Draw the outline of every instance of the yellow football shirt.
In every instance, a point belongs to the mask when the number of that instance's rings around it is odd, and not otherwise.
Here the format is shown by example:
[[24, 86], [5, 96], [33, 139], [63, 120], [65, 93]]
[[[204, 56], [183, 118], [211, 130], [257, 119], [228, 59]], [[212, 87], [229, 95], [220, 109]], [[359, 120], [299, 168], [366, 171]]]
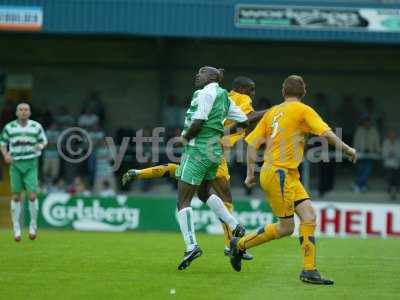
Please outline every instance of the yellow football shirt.
[[[234, 91], [230, 91], [229, 96], [232, 101], [238, 106], [243, 113], [247, 115], [252, 112], [254, 111], [251, 98], [247, 95], [239, 93]], [[224, 139], [224, 146], [226, 146], [233, 147], [236, 143], [236, 142], [245, 137], [245, 132], [243, 131], [244, 132], [237, 133], [230, 135]], [[234, 122], [227, 120], [224, 125], [227, 127], [231, 126]], [[226, 143], [227, 140], [227, 145]]]
[[303, 159], [305, 139], [305, 135], [311, 133], [311, 134], [320, 135], [331, 129], [322, 119], [314, 109], [307, 105], [299, 101], [291, 101], [289, 102], [284, 102], [271, 108], [263, 117], [256, 127], [246, 138], [246, 142], [258, 149], [262, 143], [266, 143], [266, 149], [264, 155], [264, 164], [270, 164], [279, 167], [290, 169], [297, 168]]

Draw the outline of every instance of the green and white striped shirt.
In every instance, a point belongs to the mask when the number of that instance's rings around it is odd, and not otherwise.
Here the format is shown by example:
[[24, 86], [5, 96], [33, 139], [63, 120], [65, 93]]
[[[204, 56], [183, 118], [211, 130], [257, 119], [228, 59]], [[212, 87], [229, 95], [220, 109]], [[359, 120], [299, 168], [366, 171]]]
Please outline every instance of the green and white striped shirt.
[[47, 143], [47, 139], [41, 124], [37, 122], [29, 119], [26, 126], [21, 126], [17, 120], [13, 121], [8, 123], [4, 128], [1, 135], [0, 142], [0, 146], [9, 146], [9, 151], [11, 155], [13, 160], [19, 160], [30, 159], [41, 156], [41, 151], [34, 147], [39, 144], [46, 145]]

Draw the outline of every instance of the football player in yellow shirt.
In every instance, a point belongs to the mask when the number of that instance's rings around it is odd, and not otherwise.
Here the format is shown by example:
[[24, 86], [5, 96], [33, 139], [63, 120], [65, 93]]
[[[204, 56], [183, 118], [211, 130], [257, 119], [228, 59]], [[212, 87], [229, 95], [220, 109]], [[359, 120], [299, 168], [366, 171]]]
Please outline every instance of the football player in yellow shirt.
[[[239, 76], [234, 79], [232, 85], [232, 89], [229, 94], [230, 99], [239, 107], [241, 111], [245, 113], [248, 118], [250, 125], [254, 125], [259, 121], [267, 110], [255, 111], [252, 105], [252, 100], [255, 96], [255, 84], [253, 80], [247, 77]], [[172, 163], [167, 164], [161, 165], [139, 170], [133, 169], [128, 170], [123, 176], [122, 181], [123, 185], [133, 179], [151, 179], [165, 177], [170, 177], [175, 178], [175, 172], [179, 165]], [[217, 171], [216, 178], [216, 184], [214, 187], [216, 193], [223, 201], [228, 211], [232, 213], [233, 209], [232, 197], [230, 189], [230, 177], [227, 162], [223, 159]], [[223, 145], [226, 150], [233, 147], [237, 142], [245, 136], [246, 132], [239, 132], [223, 138]], [[230, 255], [230, 241], [232, 237], [232, 230], [228, 224], [222, 223], [223, 231], [224, 229], [225, 244], [224, 255]], [[209, 191], [205, 188], [201, 187], [197, 194], [200, 199], [208, 199]], [[254, 257], [249, 253], [245, 252], [242, 258], [245, 260], [250, 260]], [[224, 127], [228, 127], [232, 125], [230, 122], [226, 122]]]
[[351, 161], [355, 163], [357, 156], [356, 150], [350, 147], [334, 134], [330, 128], [312, 108], [301, 102], [306, 93], [306, 86], [301, 76], [292, 75], [285, 79], [282, 89], [284, 101], [280, 104], [273, 107], [266, 113], [256, 127], [245, 139], [248, 144], [247, 155], [247, 177], [244, 184], [251, 186], [255, 185], [255, 161], [257, 150], [261, 145], [265, 143], [264, 163], [260, 172], [260, 184], [271, 207], [274, 214], [279, 220], [275, 223], [266, 225], [255, 232], [246, 235], [241, 238], [231, 238], [231, 265], [237, 271], [241, 271], [241, 261], [243, 251], [267, 242], [287, 236], [292, 235], [295, 226], [294, 217], [295, 212], [300, 220], [299, 238], [302, 250], [303, 262], [303, 269], [300, 275], [302, 281], [315, 284], [333, 284], [332, 280], [322, 278], [316, 268], [316, 250], [314, 233], [316, 225], [316, 216], [309, 196], [299, 179], [298, 167], [303, 158], [305, 135], [310, 133], [325, 138], [348, 156]]

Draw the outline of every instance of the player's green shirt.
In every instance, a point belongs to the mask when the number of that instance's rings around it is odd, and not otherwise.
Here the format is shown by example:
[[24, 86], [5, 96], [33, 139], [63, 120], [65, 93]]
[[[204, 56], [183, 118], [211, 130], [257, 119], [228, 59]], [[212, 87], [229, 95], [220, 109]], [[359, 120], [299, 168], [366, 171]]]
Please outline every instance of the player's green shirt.
[[204, 120], [203, 126], [197, 136], [191, 140], [185, 150], [189, 150], [192, 146], [203, 152], [212, 152], [218, 156], [222, 154], [222, 149], [220, 143], [220, 138], [222, 137], [224, 130], [224, 123], [225, 119], [230, 119], [234, 121], [241, 122], [245, 121], [247, 118], [245, 114], [229, 99], [228, 92], [217, 84], [219, 83], [210, 83], [200, 90], [194, 92], [190, 106], [186, 114], [184, 125], [183, 134], [188, 130], [194, 119], [199, 119]]
[[43, 128], [40, 123], [32, 120], [28, 120], [26, 126], [21, 126], [17, 120], [13, 121], [8, 123], [3, 129], [0, 139], [0, 144], [3, 146], [9, 146], [9, 152], [13, 159], [13, 161], [30, 159], [35, 158], [41, 155], [41, 151], [38, 150], [34, 147], [38, 144], [47, 145], [47, 139], [45, 134]]

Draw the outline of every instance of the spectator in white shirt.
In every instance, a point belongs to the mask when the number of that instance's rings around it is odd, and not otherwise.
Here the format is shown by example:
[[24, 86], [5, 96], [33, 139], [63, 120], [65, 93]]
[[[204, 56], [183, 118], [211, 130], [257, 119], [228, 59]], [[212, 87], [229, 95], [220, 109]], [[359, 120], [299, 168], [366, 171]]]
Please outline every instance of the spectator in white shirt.
[[99, 118], [94, 112], [94, 111], [93, 107], [89, 106], [85, 108], [83, 114], [79, 116], [78, 121], [78, 125], [79, 127], [88, 128], [92, 128], [98, 125], [99, 123]]
[[396, 130], [392, 130], [388, 132], [387, 136], [383, 142], [382, 151], [383, 164], [387, 174], [388, 192], [392, 200], [395, 200], [397, 196], [399, 179], [398, 178], [400, 174], [400, 141], [397, 136]]
[[94, 189], [96, 193], [99, 193], [105, 180], [107, 181], [111, 189], [116, 190], [116, 185], [117, 185], [115, 176], [114, 171], [112, 165], [113, 154], [110, 148], [109, 148], [105, 139], [103, 139], [100, 146], [96, 150], [96, 162], [94, 182]]
[[101, 189], [99, 190], [98, 194], [103, 197], [112, 197], [116, 196], [116, 194], [115, 189], [112, 188], [110, 182], [108, 180], [104, 180], [101, 185]]
[[368, 180], [371, 174], [373, 165], [373, 160], [378, 153], [380, 153], [380, 139], [378, 131], [375, 125], [372, 124], [369, 116], [365, 114], [362, 118], [361, 123], [357, 128], [355, 133], [353, 145], [356, 150], [360, 153], [358, 164], [358, 167], [354, 192], [362, 192], [366, 191], [367, 187]]

